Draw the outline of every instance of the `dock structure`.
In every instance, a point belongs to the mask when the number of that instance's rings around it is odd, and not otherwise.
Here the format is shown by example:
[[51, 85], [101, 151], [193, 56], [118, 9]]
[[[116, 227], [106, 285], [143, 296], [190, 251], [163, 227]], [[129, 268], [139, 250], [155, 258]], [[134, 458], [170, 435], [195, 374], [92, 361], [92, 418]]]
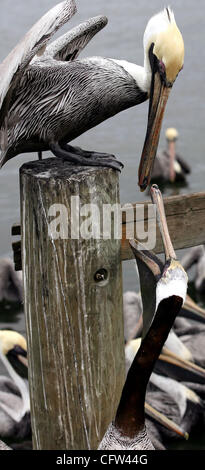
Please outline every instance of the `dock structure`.
[[[196, 193], [186, 194], [167, 197], [163, 198], [167, 222], [171, 239], [175, 250], [178, 250], [200, 245], [205, 243], [205, 192], [200, 192]], [[144, 217], [145, 231], [146, 233], [148, 221], [147, 212], [147, 207], [150, 203], [150, 201], [145, 201], [141, 203], [132, 203], [133, 210], [131, 210], [131, 217], [127, 214], [122, 213], [122, 233], [121, 256], [122, 261], [132, 259], [133, 257], [133, 253], [129, 246], [129, 241], [126, 237], [127, 224], [126, 215], [128, 215], [129, 220], [129, 224], [133, 223], [137, 226], [138, 221], [135, 207], [141, 204], [144, 205], [145, 219]], [[157, 254], [163, 253], [163, 247], [161, 237], [157, 226], [156, 241], [156, 245], [153, 251]]]
[[[121, 206], [122, 218], [118, 220], [119, 232], [114, 236], [112, 223], [103, 224], [96, 209], [102, 214], [104, 205], [112, 209], [120, 206], [119, 193], [119, 173], [107, 168], [83, 167], [73, 166], [54, 158], [24, 164], [20, 169], [21, 222], [13, 226], [11, 234], [22, 237], [13, 246], [16, 269], [22, 269], [24, 282], [24, 303], [27, 331], [29, 362], [29, 378], [31, 402], [31, 413], [34, 449], [77, 450], [96, 449], [108, 425], [114, 416], [118, 404], [125, 378], [122, 297], [122, 261], [132, 259], [132, 254], [127, 237], [128, 224], [137, 225], [139, 215], [136, 209], [136, 204], [130, 204], [125, 214]], [[176, 250], [205, 243], [205, 192], [164, 198], [164, 204], [170, 235]], [[161, 238], [157, 230], [155, 252], [162, 252]], [[147, 213], [149, 201], [143, 203], [145, 210], [145, 233], [148, 222]]]

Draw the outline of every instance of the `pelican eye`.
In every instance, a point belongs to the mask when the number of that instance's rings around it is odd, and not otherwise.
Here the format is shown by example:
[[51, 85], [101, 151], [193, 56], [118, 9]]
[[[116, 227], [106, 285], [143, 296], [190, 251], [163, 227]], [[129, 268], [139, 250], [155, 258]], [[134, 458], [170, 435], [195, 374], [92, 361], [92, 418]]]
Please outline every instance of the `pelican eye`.
[[11, 351], [10, 349], [10, 354], [14, 355], [12, 356], [16, 356], [20, 355], [24, 357], [27, 357], [27, 351], [26, 351], [18, 345], [15, 345]]
[[159, 60], [158, 67], [159, 65], [159, 70], [160, 74], [165, 75], [166, 73], [166, 68], [164, 62], [161, 60]]

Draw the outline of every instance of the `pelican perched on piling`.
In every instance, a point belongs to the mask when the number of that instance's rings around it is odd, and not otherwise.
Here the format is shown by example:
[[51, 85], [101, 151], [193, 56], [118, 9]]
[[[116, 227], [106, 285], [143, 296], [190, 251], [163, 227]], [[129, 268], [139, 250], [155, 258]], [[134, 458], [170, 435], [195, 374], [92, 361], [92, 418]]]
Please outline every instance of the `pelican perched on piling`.
[[182, 36], [176, 24], [173, 12], [168, 7], [150, 19], [144, 32], [144, 67], [122, 60], [98, 57], [78, 59], [80, 53], [96, 33], [100, 31], [107, 23], [107, 18], [103, 16], [92, 18], [76, 27], [49, 45], [48, 42], [52, 35], [76, 13], [75, 0], [67, 0], [57, 5], [38, 21], [6, 58], [0, 66], [0, 107], [1, 113], [0, 122], [1, 166], [16, 155], [24, 152], [51, 150], [55, 156], [83, 165], [106, 166], [120, 170], [122, 166], [113, 156], [85, 151], [67, 144], [88, 130], [123, 110], [141, 103], [149, 98], [149, 109], [147, 131], [139, 169], [139, 185], [143, 191], [149, 183], [158, 143], [165, 106], [172, 86], [184, 63], [184, 45]]
[[185, 300], [187, 287], [187, 275], [177, 259], [170, 239], [166, 222], [161, 194], [156, 185], [153, 185], [151, 191], [152, 199], [157, 208], [158, 221], [163, 241], [165, 252], [165, 262], [164, 264], [151, 252], [141, 249], [139, 252], [139, 246], [133, 239], [130, 243], [138, 264], [142, 294], [143, 310], [143, 339], [140, 347], [133, 361], [128, 373], [114, 421], [110, 425], [105, 435], [100, 444], [99, 449], [115, 450], [124, 449], [142, 450], [154, 448], [146, 432], [145, 423], [145, 414], [144, 409], [146, 388], [155, 363], [166, 340], [175, 318]]
[[30, 404], [28, 387], [24, 380], [27, 376], [27, 348], [25, 338], [17, 332], [9, 330], [0, 330], [0, 358], [8, 372], [12, 380], [7, 377], [0, 377], [0, 436], [4, 438], [23, 438], [31, 434], [30, 413]]

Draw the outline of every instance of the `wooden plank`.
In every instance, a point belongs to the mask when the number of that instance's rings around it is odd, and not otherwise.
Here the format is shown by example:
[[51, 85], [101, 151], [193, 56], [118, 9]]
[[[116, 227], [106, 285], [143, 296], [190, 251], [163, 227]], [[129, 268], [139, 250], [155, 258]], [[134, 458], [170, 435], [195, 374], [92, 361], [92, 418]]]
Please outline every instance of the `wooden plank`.
[[15, 271], [21, 271], [22, 269], [22, 264], [21, 247], [21, 240], [19, 240], [17, 241], [12, 243], [13, 257], [14, 265], [15, 267]]
[[[165, 211], [171, 239], [176, 250], [199, 245], [205, 243], [205, 192], [181, 195], [164, 198]], [[121, 257], [122, 261], [126, 260], [133, 259], [133, 254], [129, 246], [129, 241], [126, 237], [127, 224], [126, 221], [126, 215], [122, 214], [122, 234]], [[133, 204], [134, 212], [132, 217], [132, 209], [130, 212], [129, 223], [134, 223], [138, 222], [136, 215], [135, 206], [141, 204], [145, 204], [145, 230], [146, 232], [148, 223], [146, 214], [149, 201], [145, 201], [145, 202]], [[160, 234], [157, 227], [157, 237], [156, 246], [153, 251], [160, 254], [163, 250]], [[137, 239], [137, 234], [135, 234], [135, 235]]]
[[54, 158], [25, 164], [20, 171], [23, 268], [24, 286], [24, 301], [27, 329], [29, 364], [29, 377], [31, 404], [31, 414], [34, 448], [40, 450], [68, 450], [96, 449], [115, 413], [124, 383], [124, 342], [122, 300], [122, 280], [120, 252], [121, 242], [117, 240], [85, 239], [56, 239], [48, 234], [49, 224], [53, 219], [48, 215], [50, 207], [54, 204], [62, 204], [67, 210], [69, 231], [71, 223], [71, 196], [79, 196], [84, 204], [119, 204], [119, 172], [107, 169], [70, 166], [61, 160]]
[[[164, 202], [166, 215], [169, 229], [172, 241], [176, 250], [179, 249], [187, 248], [205, 243], [205, 191], [197, 193], [175, 196], [164, 198]], [[126, 238], [126, 232], [127, 228], [125, 212], [122, 212], [122, 232], [121, 257], [122, 261], [132, 259], [133, 255], [132, 251], [130, 250], [128, 238]], [[129, 212], [128, 208], [126, 213], [130, 212], [129, 219], [129, 224], [138, 222], [135, 207], [143, 204], [145, 208], [145, 230], [147, 230], [147, 209], [149, 204], [152, 204], [148, 201], [137, 203], [131, 203], [132, 208]], [[157, 239], [156, 246], [154, 250], [157, 254], [162, 252], [162, 244], [158, 228], [157, 230]], [[16, 223], [18, 232], [21, 233], [20, 225]], [[17, 235], [17, 233], [13, 233], [13, 235]]]
[[12, 226], [11, 231], [11, 235], [13, 236], [17, 236], [21, 235], [21, 227], [20, 223], [14, 223]]

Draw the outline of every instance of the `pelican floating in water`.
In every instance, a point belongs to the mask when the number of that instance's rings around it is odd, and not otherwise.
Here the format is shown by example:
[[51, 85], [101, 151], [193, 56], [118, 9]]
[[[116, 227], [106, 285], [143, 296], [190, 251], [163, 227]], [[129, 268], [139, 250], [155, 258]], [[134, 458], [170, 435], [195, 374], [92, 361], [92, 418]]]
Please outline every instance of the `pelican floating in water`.
[[13, 262], [9, 258], [5, 258], [0, 260], [0, 302], [4, 300], [11, 302], [22, 302], [23, 300], [22, 272], [16, 272], [14, 266]]
[[183, 268], [177, 260], [168, 232], [161, 194], [156, 185], [151, 188], [152, 201], [156, 204], [159, 225], [165, 250], [165, 264], [151, 252], [145, 251], [139, 247], [134, 240], [130, 241], [131, 247], [135, 255], [139, 270], [143, 307], [143, 340], [129, 370], [122, 393], [120, 401], [114, 421], [110, 425], [99, 446], [99, 449], [113, 450], [126, 449], [132, 450], [153, 449], [153, 446], [146, 432], [145, 421], [145, 395], [148, 382], [156, 361], [166, 340], [176, 316], [185, 300], [187, 287], [187, 276]]
[[23, 438], [31, 434], [30, 415], [30, 404], [28, 387], [24, 380], [27, 376], [27, 348], [25, 338], [17, 332], [9, 330], [0, 330], [0, 358], [8, 372], [12, 380], [5, 377], [0, 377], [0, 436], [4, 438]]
[[190, 173], [191, 169], [185, 160], [180, 156], [176, 153], [176, 141], [178, 138], [178, 131], [174, 128], [168, 128], [165, 134], [167, 142], [167, 149], [157, 154], [155, 160], [152, 175], [152, 181], [159, 179], [161, 179], [166, 182], [167, 181], [172, 182], [170, 183], [181, 181], [186, 181], [186, 175]]
[[111, 156], [71, 147], [68, 143], [86, 131], [123, 110], [141, 103], [149, 98], [149, 109], [147, 131], [139, 169], [139, 185], [143, 191], [149, 183], [160, 134], [161, 126], [166, 103], [173, 84], [184, 63], [184, 45], [182, 36], [176, 24], [174, 15], [170, 8], [166, 8], [160, 13], [152, 17], [148, 23], [144, 35], [144, 67], [122, 60], [115, 60], [110, 58], [94, 57], [79, 60], [78, 56], [94, 35], [107, 24], [107, 18], [103, 16], [93, 18], [81, 24], [49, 45], [47, 44], [52, 35], [76, 13], [75, 0], [68, 0], [57, 5], [39, 20], [7, 57], [0, 66], [0, 105], [1, 115], [0, 122], [1, 166], [16, 155], [24, 152], [51, 150], [55, 156], [83, 165], [106, 166], [120, 170], [122, 165]]

